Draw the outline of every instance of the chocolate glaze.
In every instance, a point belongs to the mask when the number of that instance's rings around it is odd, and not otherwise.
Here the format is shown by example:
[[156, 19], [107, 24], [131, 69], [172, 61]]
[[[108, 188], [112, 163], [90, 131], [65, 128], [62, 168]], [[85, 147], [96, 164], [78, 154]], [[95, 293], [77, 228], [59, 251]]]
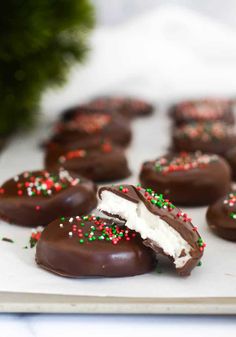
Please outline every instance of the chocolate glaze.
[[225, 158], [229, 164], [231, 168], [232, 173], [232, 177], [235, 182], [236, 180], [236, 147], [233, 147], [233, 148], [226, 152], [225, 157]]
[[175, 204], [183, 206], [197, 206], [208, 205], [214, 202], [219, 198], [224, 195], [230, 190], [231, 180], [231, 174], [229, 166], [225, 160], [215, 155], [204, 155], [198, 152], [190, 154], [185, 153], [177, 154], [169, 154], [152, 161], [145, 162], [142, 167], [140, 175], [140, 181], [143, 187], [153, 189], [159, 193], [163, 193], [166, 198], [172, 200]]
[[153, 111], [154, 110], [153, 106], [149, 103], [143, 100], [134, 98], [120, 97], [108, 97], [104, 96], [106, 97], [98, 97], [88, 103], [88, 106], [94, 108], [103, 110], [114, 111], [119, 113], [126, 117], [131, 118], [150, 115]]
[[209, 206], [206, 216], [208, 224], [212, 231], [219, 236], [225, 239], [232, 241], [236, 241], [236, 192], [230, 192], [230, 193], [219, 199], [214, 204]]
[[47, 150], [45, 160], [45, 167], [48, 169], [53, 169], [61, 167], [71, 171], [75, 172], [96, 182], [104, 182], [117, 180], [125, 178], [129, 176], [130, 172], [126, 158], [123, 149], [114, 145], [106, 141], [98, 146], [88, 149], [74, 148], [69, 151], [59, 147], [55, 147]]
[[[100, 199], [102, 199], [102, 191], [109, 191], [119, 196], [120, 197], [136, 203], [143, 202], [146, 207], [150, 212], [159, 217], [164, 221], [171, 227], [175, 229], [181, 236], [192, 248], [190, 253], [191, 257], [184, 266], [180, 268], [176, 268], [179, 275], [185, 276], [190, 274], [192, 270], [199, 262], [203, 254], [204, 247], [205, 245], [196, 229], [191, 222], [190, 218], [178, 208], [177, 208], [167, 200], [162, 199], [161, 206], [157, 206], [150, 201], [157, 198], [153, 194], [153, 190], [146, 190], [140, 187], [136, 187], [131, 185], [124, 185], [120, 186], [104, 187], [100, 188], [98, 192]], [[172, 260], [174, 260], [165, 253], [162, 248], [156, 242], [149, 238], [144, 240], [144, 244], [149, 247], [153, 249], [156, 253], [160, 253], [166, 255]], [[112, 217], [120, 217], [115, 214], [108, 214]]]
[[232, 127], [222, 122], [209, 122], [199, 123], [193, 122], [195, 123], [186, 124], [179, 127], [175, 127], [173, 131], [172, 142], [172, 150], [175, 152], [179, 152], [183, 151], [190, 152], [201, 151], [207, 153], [213, 153], [218, 154], [224, 156], [226, 152], [232, 147], [236, 145], [236, 133]]
[[44, 226], [62, 214], [68, 216], [76, 214], [83, 214], [90, 211], [95, 208], [97, 203], [96, 194], [96, 187], [92, 182], [73, 173], [68, 173], [66, 170], [56, 171], [41, 171], [25, 172], [5, 182], [0, 189], [0, 217], [8, 222], [24, 226]]
[[[63, 220], [58, 219], [49, 224], [43, 232], [36, 248], [36, 261], [39, 266], [52, 272], [62, 276], [73, 277], [99, 276], [114, 277], [130, 276], [147, 273], [154, 269], [156, 265], [156, 259], [151, 249], [144, 246], [139, 234], [128, 229], [124, 226], [116, 223], [112, 220], [99, 218], [89, 216], [85, 218], [81, 217], [67, 218]], [[109, 233], [112, 228], [112, 240]], [[95, 240], [91, 239], [95, 236]]]
[[197, 122], [206, 121], [222, 121], [228, 124], [234, 124], [235, 120], [233, 112], [233, 106], [232, 101], [228, 100], [220, 99], [205, 99], [201, 100], [184, 101], [177, 104], [171, 107], [170, 112], [170, 116], [173, 120], [176, 125], [180, 125], [195, 121]]
[[100, 110], [94, 109], [79, 109], [72, 113], [71, 118], [67, 118], [67, 121], [58, 123], [55, 128], [55, 132], [49, 141], [49, 143], [57, 143], [61, 145], [65, 146], [72, 143], [76, 146], [80, 146], [82, 142], [86, 143], [90, 141], [91, 138], [107, 138], [116, 144], [122, 146], [126, 146], [130, 143], [131, 137], [131, 133], [130, 122], [124, 117], [118, 114]]

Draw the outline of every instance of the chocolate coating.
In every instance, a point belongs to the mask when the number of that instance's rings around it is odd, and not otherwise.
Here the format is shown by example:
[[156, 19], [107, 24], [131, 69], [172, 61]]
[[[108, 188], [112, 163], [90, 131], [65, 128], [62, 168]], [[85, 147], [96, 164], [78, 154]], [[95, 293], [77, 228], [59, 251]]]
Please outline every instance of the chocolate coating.
[[56, 171], [41, 171], [25, 172], [5, 182], [0, 189], [0, 217], [8, 222], [24, 226], [44, 226], [62, 214], [67, 216], [71, 216], [75, 214], [83, 214], [92, 210], [96, 207], [97, 202], [96, 195], [96, 187], [92, 182], [73, 173], [70, 173], [64, 170]]
[[231, 172], [229, 166], [225, 160], [216, 155], [208, 155], [197, 152], [195, 153], [191, 153], [169, 154], [152, 161], [145, 162], [142, 167], [140, 175], [140, 181], [143, 187], [153, 189], [159, 193], [163, 193], [166, 198], [172, 200], [175, 204], [183, 206], [199, 206], [208, 205], [214, 202], [219, 198], [224, 195], [230, 190], [231, 182]]
[[[150, 189], [146, 190], [140, 187], [136, 187], [131, 185], [124, 185], [120, 186], [109, 186], [100, 188], [98, 192], [100, 199], [102, 199], [102, 191], [108, 191], [115, 194], [120, 197], [135, 203], [142, 202], [151, 213], [157, 216], [157, 221], [159, 217], [171, 227], [178, 232], [183, 239], [191, 246], [191, 253], [190, 251], [191, 258], [181, 267], [176, 269], [179, 275], [184, 276], [190, 275], [193, 268], [197, 265], [202, 256], [205, 245], [196, 229], [191, 222], [191, 219], [183, 212], [161, 196], [156, 194]], [[155, 241], [148, 237], [144, 241], [145, 245], [151, 248], [158, 254], [162, 254], [168, 256], [172, 262], [173, 258], [165, 253], [162, 248]], [[109, 216], [120, 218], [120, 216], [106, 212]]]
[[147, 273], [154, 269], [157, 262], [151, 249], [144, 246], [140, 237], [136, 232], [128, 230], [124, 225], [119, 225], [112, 220], [99, 218], [89, 216], [80, 218], [79, 217], [69, 218], [62, 220], [58, 219], [49, 224], [43, 232], [37, 245], [36, 254], [36, 261], [39, 266], [52, 272], [62, 276], [73, 277], [99, 276], [112, 277], [117, 277], [130, 276]]
[[153, 111], [154, 110], [153, 106], [149, 103], [143, 100], [135, 98], [121, 97], [109, 97], [103, 96], [105, 97], [98, 97], [91, 101], [88, 105], [90, 107], [103, 110], [113, 111], [117, 112], [126, 117], [131, 118], [146, 116], [150, 115]]
[[236, 180], [236, 147], [233, 147], [233, 148], [226, 152], [225, 157], [225, 158], [229, 164], [231, 168], [232, 173], [232, 177], [235, 182]]
[[125, 178], [129, 176], [130, 172], [126, 158], [123, 149], [113, 145], [108, 142], [103, 142], [99, 146], [87, 149], [75, 148], [73, 150], [67, 151], [60, 147], [48, 149], [46, 153], [45, 162], [46, 168], [51, 169], [62, 167], [88, 178], [96, 182], [104, 182], [117, 180]]
[[212, 231], [217, 235], [225, 239], [232, 241], [236, 241], [236, 192], [231, 192], [218, 200], [212, 205], [210, 205], [207, 211], [207, 216], [206, 214], [208, 224]]
[[235, 120], [233, 112], [233, 105], [230, 100], [218, 99], [201, 99], [203, 100], [198, 100], [184, 101], [177, 104], [173, 106], [170, 110], [170, 116], [174, 121], [175, 125], [180, 125], [185, 124], [191, 122], [218, 121], [222, 121], [228, 124], [234, 124]]
[[179, 127], [175, 127], [173, 131], [172, 146], [173, 151], [178, 152], [184, 151], [189, 152], [201, 151], [207, 153], [213, 153], [218, 154], [224, 156], [227, 150], [236, 145], [236, 133], [232, 127], [222, 122], [211, 122], [199, 123], [196, 122], [184, 125]]
[[82, 109], [78, 108], [77, 110], [71, 112], [71, 116], [70, 119], [67, 115], [67, 121], [61, 122], [58, 123], [55, 128], [55, 132], [49, 142], [56, 143], [65, 146], [72, 143], [76, 146], [81, 146], [81, 142], [87, 143], [93, 138], [97, 139], [98, 137], [103, 138], [110, 139], [112, 142], [121, 146], [126, 146], [130, 143], [131, 139], [131, 132], [130, 123], [127, 119], [120, 115], [115, 113], [112, 113], [95, 109]]

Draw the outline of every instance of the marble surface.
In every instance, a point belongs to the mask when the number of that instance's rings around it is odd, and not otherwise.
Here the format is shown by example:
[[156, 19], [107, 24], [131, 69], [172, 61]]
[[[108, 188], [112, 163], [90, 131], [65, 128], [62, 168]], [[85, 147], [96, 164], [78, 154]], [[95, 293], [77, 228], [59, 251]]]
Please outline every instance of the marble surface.
[[217, 337], [227, 336], [228, 337], [235, 336], [236, 326], [236, 321], [235, 317], [192, 316], [144, 316], [88, 315], [0, 315], [0, 336], [5, 337], [75, 337], [81, 336], [86, 337], [94, 336], [98, 337], [102, 336], [123, 337], [135, 335], [135, 337], [151, 336], [172, 337], [181, 337], [185, 336], [198, 337], [212, 336]]
[[[235, 43], [236, 33], [209, 19], [182, 9], [168, 6], [150, 12], [138, 18], [112, 28], [100, 28], [95, 31], [91, 41], [93, 50], [88, 63], [83, 68], [77, 67], [71, 72], [68, 85], [60, 91], [51, 91], [44, 95], [42, 106], [42, 110], [48, 113], [56, 114], [60, 109], [97, 94], [118, 92], [141, 95], [156, 102], [160, 99], [169, 100], [190, 96], [207, 95], [235, 95], [236, 81], [236, 48]], [[211, 334], [216, 337], [224, 335], [228, 337], [235, 336], [236, 326], [235, 317], [187, 316], [144, 316], [68, 315], [6, 315], [0, 315], [1, 336], [5, 337], [58, 336], [92, 336], [117, 335], [154, 336], [158, 335], [165, 336], [207, 336]]]

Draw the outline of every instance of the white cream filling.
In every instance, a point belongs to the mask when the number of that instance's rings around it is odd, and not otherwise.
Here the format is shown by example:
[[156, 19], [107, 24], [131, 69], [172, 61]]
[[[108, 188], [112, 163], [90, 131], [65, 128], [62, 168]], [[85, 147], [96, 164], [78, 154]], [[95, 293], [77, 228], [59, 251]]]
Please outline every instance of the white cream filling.
[[[191, 247], [186, 240], [184, 240], [180, 234], [166, 222], [162, 220], [159, 216], [155, 215], [149, 211], [143, 202], [135, 203], [119, 196], [109, 191], [104, 190], [101, 196], [101, 200], [98, 207], [101, 210], [113, 215], [117, 215], [126, 220], [126, 225], [127, 227], [140, 233], [142, 239], [152, 239], [165, 253], [173, 258], [176, 268], [182, 268], [191, 257], [190, 253]], [[185, 256], [180, 256], [182, 251], [185, 251]]]

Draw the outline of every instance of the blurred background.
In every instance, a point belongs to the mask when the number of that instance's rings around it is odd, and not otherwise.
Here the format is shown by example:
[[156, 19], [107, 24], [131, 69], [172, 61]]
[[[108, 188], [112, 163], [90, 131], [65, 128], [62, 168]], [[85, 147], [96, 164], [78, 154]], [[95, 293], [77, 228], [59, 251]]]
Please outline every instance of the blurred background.
[[118, 24], [133, 17], [146, 11], [154, 9], [166, 5], [172, 5], [181, 6], [185, 8], [190, 9], [199, 13], [210, 17], [217, 20], [222, 23], [226, 24], [234, 28], [236, 27], [235, 13], [236, 9], [236, 2], [233, 0], [228, 0], [223, 3], [222, 0], [200, 0], [196, 1], [186, 0], [113, 0], [109, 1], [103, 0], [93, 0], [96, 10], [97, 14], [97, 18], [98, 24], [107, 25], [111, 25]]
[[55, 112], [67, 105], [72, 104], [100, 94], [124, 94], [137, 95], [149, 99], [155, 103], [162, 101], [172, 101], [189, 97], [216, 96], [234, 97], [236, 85], [236, 21], [234, 17], [236, 2], [230, 0], [226, 2], [209, 0], [196, 2], [180, 0], [171, 1], [153, 0], [133, 0], [129, 1], [121, 0], [104, 1], [92, 0], [96, 10], [97, 25], [91, 36], [91, 52], [84, 67], [75, 67], [70, 75], [68, 83], [60, 93], [49, 92], [43, 98], [43, 108]]
[[60, 111], [72, 105], [83, 102], [98, 95], [120, 94], [137, 96], [148, 99], [154, 103], [169, 102], [185, 98], [213, 96], [222, 97], [235, 97], [236, 83], [236, 2], [232, 0], [224, 2], [220, 0], [200, 0], [196, 1], [180, 0], [80, 0], [40, 1], [20, 0], [17, 6], [13, 0], [9, 0], [3, 7], [1, 14], [2, 39], [0, 55], [0, 97], [2, 104], [0, 110], [0, 135], [7, 134], [21, 127], [32, 124], [37, 111], [41, 111], [47, 116], [54, 118]]

